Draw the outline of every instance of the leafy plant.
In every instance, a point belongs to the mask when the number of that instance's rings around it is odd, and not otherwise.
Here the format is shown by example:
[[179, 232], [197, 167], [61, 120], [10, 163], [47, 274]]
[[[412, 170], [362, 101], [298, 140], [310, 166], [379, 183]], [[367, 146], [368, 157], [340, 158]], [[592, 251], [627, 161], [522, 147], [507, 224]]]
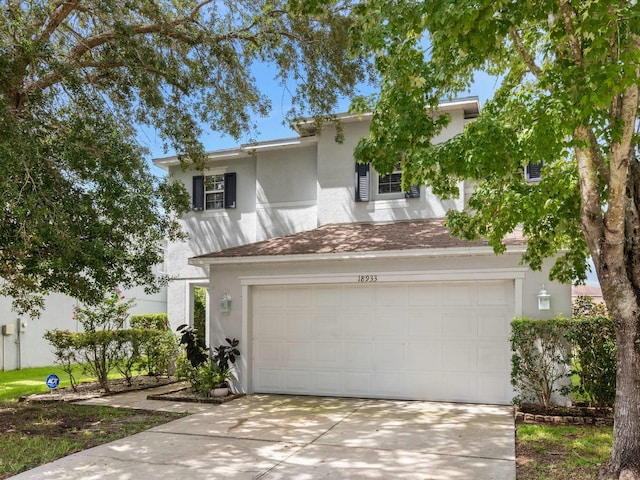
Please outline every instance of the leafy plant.
[[238, 347], [240, 340], [226, 338], [227, 345], [220, 345], [207, 351], [203, 346], [194, 328], [185, 324], [178, 327], [178, 331], [182, 334], [180, 344], [184, 346], [184, 355], [179, 358], [178, 363], [177, 375], [189, 381], [194, 391], [209, 397], [211, 389], [227, 386], [231, 377], [231, 368], [240, 354]]
[[598, 316], [579, 319], [574, 319], [572, 323], [571, 337], [576, 358], [576, 365], [575, 372], [579, 376], [580, 382], [575, 388], [579, 393], [583, 395], [598, 407], [614, 406], [616, 391], [616, 343], [613, 323], [610, 317]]
[[512, 363], [511, 382], [518, 394], [514, 400], [517, 404], [532, 398], [545, 407], [549, 407], [552, 402], [552, 396], [555, 391], [567, 396], [570, 386], [562, 385], [562, 381], [570, 376], [571, 354], [571, 346], [569, 336], [570, 320], [560, 316], [550, 320], [534, 320], [523, 318], [519, 318], [512, 321], [511, 347], [513, 352]]
[[78, 363], [77, 352], [73, 334], [67, 330], [54, 329], [45, 332], [44, 337], [54, 348], [54, 354], [56, 358], [55, 363], [57, 363], [69, 377], [70, 384], [73, 390], [77, 390], [77, 382], [73, 373], [75, 365]]
[[193, 367], [197, 368], [209, 358], [205, 350], [205, 343], [198, 337], [196, 329], [186, 324], [178, 326], [177, 330], [181, 335], [179, 343], [184, 346], [186, 355], [187, 358]]
[[240, 352], [237, 348], [239, 341], [235, 338], [231, 339], [225, 338], [227, 345], [220, 345], [214, 348], [214, 353], [212, 358], [220, 370], [228, 370], [230, 367], [229, 363], [234, 364], [236, 360], [236, 357], [240, 356]]

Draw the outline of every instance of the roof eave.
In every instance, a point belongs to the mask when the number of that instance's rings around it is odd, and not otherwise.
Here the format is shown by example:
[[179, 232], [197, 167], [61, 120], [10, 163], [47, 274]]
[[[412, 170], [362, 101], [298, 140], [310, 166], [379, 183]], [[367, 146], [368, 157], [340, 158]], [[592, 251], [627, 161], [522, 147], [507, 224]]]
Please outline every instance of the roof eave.
[[[488, 256], [489, 255], [496, 255], [492, 247], [485, 246], [477, 247], [459, 247], [379, 251], [300, 254], [272, 255], [236, 256], [222, 257], [209, 257], [203, 256], [193, 257], [188, 260], [189, 265], [204, 267], [212, 265], [245, 264], [264, 264], [317, 261], [335, 261], [381, 259], [392, 259], [426, 257]], [[513, 245], [507, 247], [505, 254], [521, 254], [525, 252], [527, 245]]]

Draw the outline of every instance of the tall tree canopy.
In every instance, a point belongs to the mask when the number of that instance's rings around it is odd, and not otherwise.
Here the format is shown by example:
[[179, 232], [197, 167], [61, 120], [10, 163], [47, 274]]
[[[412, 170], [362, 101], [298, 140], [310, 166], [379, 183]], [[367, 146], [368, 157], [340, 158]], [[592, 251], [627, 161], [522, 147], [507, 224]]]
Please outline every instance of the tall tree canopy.
[[[474, 2], [456, 0], [397, 1], [365, 0], [358, 10], [358, 26], [354, 29], [356, 46], [374, 57], [382, 91], [374, 98], [357, 102], [357, 108], [371, 108], [374, 114], [369, 136], [357, 145], [357, 159], [372, 162], [379, 171], [388, 171], [398, 159], [402, 160], [405, 184], [425, 183], [442, 196], [458, 195], [457, 181], [473, 179], [477, 185], [465, 213], [450, 212], [447, 223], [455, 234], [470, 238], [487, 237], [498, 252], [503, 251], [502, 237], [520, 224], [529, 240], [524, 260], [539, 269], [545, 257], [557, 257], [551, 276], [566, 281], [585, 276], [585, 258], [591, 254], [606, 302], [616, 324], [618, 348], [618, 370], [614, 445], [610, 465], [611, 473], [622, 478], [640, 479], [640, 165], [638, 161], [638, 86], [640, 82], [640, 6], [634, 1], [535, 0], [529, 1], [478, 0]], [[469, 124], [462, 134], [440, 145], [431, 145], [431, 140], [449, 120], [435, 113], [439, 100], [466, 92], [478, 70], [497, 76], [497, 91], [476, 122]], [[527, 183], [524, 173], [527, 164], [543, 162], [541, 182]]]
[[363, 60], [346, 57], [350, 9], [349, 0], [304, 11], [290, 7], [285, 0], [31, 0], [27, 1], [7, 0], [0, 7], [0, 147], [2, 206], [0, 213], [0, 294], [14, 296], [21, 310], [36, 308], [43, 295], [56, 290], [90, 302], [99, 300], [107, 287], [157, 283], [150, 266], [162, 260], [161, 241], [181, 236], [175, 217], [189, 207], [183, 187], [154, 178], [136, 141], [136, 127], [141, 124], [156, 127], [168, 148], [184, 153], [184, 159], [202, 167], [205, 153], [198, 139], [202, 126], [237, 137], [251, 130], [253, 117], [267, 113], [271, 105], [251, 70], [258, 61], [274, 64], [280, 81], [292, 90], [292, 115], [303, 113], [320, 117], [335, 109], [340, 96], [349, 96], [367, 68]]

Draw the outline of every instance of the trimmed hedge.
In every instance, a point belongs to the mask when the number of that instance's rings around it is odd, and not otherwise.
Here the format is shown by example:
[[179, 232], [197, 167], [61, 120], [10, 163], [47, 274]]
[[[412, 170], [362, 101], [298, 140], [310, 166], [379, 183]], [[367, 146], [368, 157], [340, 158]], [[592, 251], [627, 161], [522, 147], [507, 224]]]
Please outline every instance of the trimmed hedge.
[[170, 330], [170, 328], [167, 313], [159, 313], [157, 314], [142, 314], [130, 316], [130, 322], [131, 328], [163, 330]]
[[[514, 319], [512, 323], [511, 347], [513, 351], [511, 381], [515, 388], [517, 395], [514, 399], [515, 403], [534, 400], [545, 407], [551, 406], [553, 394], [569, 395], [571, 391], [579, 393], [596, 406], [601, 407], [613, 406], [615, 398], [616, 357], [615, 336], [612, 320], [608, 317], [597, 316], [574, 319], [570, 320], [561, 316], [548, 320], [535, 320], [523, 318]], [[571, 388], [567, 378], [576, 373], [581, 382], [576, 386]]]
[[572, 320], [571, 338], [575, 356], [575, 373], [580, 377], [580, 385], [575, 389], [597, 407], [614, 406], [616, 390], [616, 357], [617, 353], [616, 340], [613, 322], [610, 317], [600, 316]]
[[538, 404], [548, 407], [552, 404], [552, 395], [557, 392], [564, 395], [568, 393], [566, 383], [561, 381], [570, 377], [571, 347], [566, 334], [570, 329], [570, 321], [562, 316], [547, 320], [532, 320], [524, 318], [517, 318], [512, 321], [511, 348], [514, 353], [512, 357], [512, 363], [511, 382], [519, 395], [513, 400], [518, 403], [535, 399]]

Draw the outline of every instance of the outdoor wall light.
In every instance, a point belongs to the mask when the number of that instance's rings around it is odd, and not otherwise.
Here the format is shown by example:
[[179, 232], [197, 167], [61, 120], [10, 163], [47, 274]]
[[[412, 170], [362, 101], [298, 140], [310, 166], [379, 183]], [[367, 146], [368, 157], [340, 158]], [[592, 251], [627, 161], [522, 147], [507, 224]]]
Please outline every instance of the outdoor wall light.
[[537, 297], [538, 301], [538, 310], [550, 310], [550, 302], [551, 296], [546, 289], [544, 284], [542, 284], [542, 287], [538, 293]]
[[232, 301], [231, 297], [227, 291], [225, 291], [223, 295], [220, 297], [219, 304], [219, 311], [222, 313], [227, 313], [231, 312], [231, 305]]

